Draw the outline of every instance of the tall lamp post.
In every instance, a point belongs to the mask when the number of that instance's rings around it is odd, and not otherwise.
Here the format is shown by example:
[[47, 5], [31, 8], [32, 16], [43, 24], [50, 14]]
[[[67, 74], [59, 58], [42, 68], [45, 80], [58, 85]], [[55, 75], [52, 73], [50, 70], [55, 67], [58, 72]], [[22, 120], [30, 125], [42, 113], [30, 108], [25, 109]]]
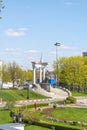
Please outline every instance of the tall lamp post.
[[29, 85], [28, 83], [27, 90], [27, 99], [29, 99]]
[[[54, 45], [56, 46], [56, 62], [58, 59], [58, 47], [61, 46], [61, 43], [56, 42]], [[57, 66], [57, 72], [56, 76], [57, 88], [59, 85], [59, 81], [58, 68], [58, 62], [56, 68]]]

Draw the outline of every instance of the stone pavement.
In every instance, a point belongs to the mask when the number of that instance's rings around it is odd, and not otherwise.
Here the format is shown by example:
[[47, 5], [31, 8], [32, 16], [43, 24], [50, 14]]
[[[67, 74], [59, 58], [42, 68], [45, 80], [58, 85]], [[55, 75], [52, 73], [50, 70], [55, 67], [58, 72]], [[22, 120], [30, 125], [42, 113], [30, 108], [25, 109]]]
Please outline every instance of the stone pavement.
[[[33, 104], [36, 102], [37, 104], [44, 103], [49, 103], [57, 101], [62, 101], [66, 98], [62, 96], [62, 97], [53, 98], [41, 99], [27, 100], [21, 100], [16, 102], [16, 106], [20, 106], [24, 105]], [[87, 97], [74, 97], [77, 99], [77, 103], [75, 104], [71, 104], [66, 106], [76, 107], [80, 107], [87, 108]], [[1, 102], [0, 105], [0, 107], [2, 107], [6, 105], [6, 102]]]
[[48, 97], [54, 98], [65, 97], [65, 98], [69, 96], [69, 91], [65, 89], [60, 88], [62, 87], [56, 88], [50, 87], [50, 92], [49, 92], [42, 88], [41, 87], [39, 84], [34, 84], [37, 86], [33, 88], [32, 91], [33, 91], [40, 94], [44, 95]]

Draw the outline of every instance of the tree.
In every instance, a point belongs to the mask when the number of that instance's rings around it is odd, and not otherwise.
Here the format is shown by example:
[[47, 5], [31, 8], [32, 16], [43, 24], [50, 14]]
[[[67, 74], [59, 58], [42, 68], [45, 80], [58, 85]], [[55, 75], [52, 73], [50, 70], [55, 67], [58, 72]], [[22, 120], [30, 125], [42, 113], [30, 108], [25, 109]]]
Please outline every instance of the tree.
[[2, 79], [4, 83], [11, 82], [11, 76], [9, 71], [8, 66], [7, 64], [3, 63], [2, 74]]
[[[72, 56], [67, 58], [65, 57], [63, 57], [58, 60], [54, 62], [54, 71], [57, 72], [55, 73], [59, 75], [60, 80], [60, 84], [65, 87], [65, 86], [70, 87], [70, 89], [75, 91], [75, 90], [79, 91], [83, 91], [83, 87], [85, 91], [87, 88], [87, 82], [86, 84], [87, 80], [87, 57], [76, 56]], [[58, 74], [57, 71], [56, 64], [60, 65], [58, 67]]]
[[17, 80], [19, 76], [17, 72], [19, 68], [19, 67], [14, 61], [13, 63], [9, 63], [8, 68], [9, 71], [11, 76], [11, 80], [13, 84], [13, 88], [14, 87]]
[[[4, 1], [0, 0], [0, 14], [3, 8], [4, 10], [5, 5], [4, 7], [3, 2]], [[0, 20], [2, 18], [0, 15]]]
[[29, 69], [27, 70], [26, 71], [21, 68], [18, 64], [15, 63], [17, 62], [13, 62], [8, 64], [3, 63], [2, 72], [2, 79], [3, 83], [13, 82], [11, 83], [13, 83], [13, 87], [16, 85], [23, 83], [25, 82], [23, 81], [31, 81], [32, 79], [32, 70]]
[[30, 81], [32, 81], [32, 71], [31, 70], [27, 70], [26, 75], [26, 79]]

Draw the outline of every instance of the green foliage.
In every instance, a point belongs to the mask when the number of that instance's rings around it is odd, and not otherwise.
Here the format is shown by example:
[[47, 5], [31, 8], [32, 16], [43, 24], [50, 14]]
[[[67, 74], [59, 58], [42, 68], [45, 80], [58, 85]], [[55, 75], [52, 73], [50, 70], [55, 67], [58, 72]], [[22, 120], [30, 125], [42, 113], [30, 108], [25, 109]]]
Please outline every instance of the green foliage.
[[9, 101], [7, 101], [6, 104], [5, 108], [8, 110], [10, 110], [14, 107], [15, 103], [15, 101], [11, 100]]
[[55, 124], [49, 123], [39, 122], [35, 123], [39, 126], [47, 128], [53, 128], [51, 127], [55, 126], [55, 130], [83, 130], [83, 128], [78, 126], [74, 126], [66, 125], [62, 123], [61, 124], [59, 123]]
[[25, 81], [26, 80], [31, 81], [32, 79], [32, 71], [30, 70], [26, 70], [28, 71], [23, 70], [18, 64], [15, 63], [17, 62], [11, 62], [13, 63], [5, 64], [4, 62], [3, 66], [2, 77], [3, 75], [2, 79], [3, 77], [3, 83], [12, 82], [13, 84], [13, 86], [15, 86], [15, 82], [18, 84], [22, 84], [24, 80]]
[[[0, 14], [3, 8], [4, 9], [5, 6], [3, 4], [3, 0], [0, 0]], [[0, 15], [0, 20], [2, 18]]]
[[69, 104], [76, 103], [76, 98], [72, 97], [74, 96], [71, 96], [67, 97], [65, 101], [64, 100], [65, 104]]
[[[70, 57], [63, 57], [58, 60], [54, 62], [54, 68], [55, 74], [56, 72], [59, 76], [60, 81], [60, 85], [65, 87], [66, 85], [67, 87], [67, 88], [72, 90], [75, 91], [80, 91], [78, 92], [82, 91], [86, 92], [87, 90], [87, 57], [77, 56], [72, 56]], [[56, 65], [57, 63], [59, 67], [58, 68], [58, 74], [57, 71]]]
[[87, 96], [87, 93], [81, 92], [76, 92], [72, 91], [72, 96]]
[[29, 112], [29, 114], [28, 115], [25, 111], [25, 113], [23, 113], [23, 122], [29, 124], [35, 124], [36, 121], [37, 123], [40, 119], [36, 117], [31, 113], [33, 112]]
[[[40, 107], [48, 106], [48, 103], [39, 103], [41, 104], [37, 104], [37, 108]], [[27, 105], [27, 109], [30, 108], [28, 109], [33, 108], [34, 108], [34, 104], [29, 104], [31, 105]], [[26, 108], [26, 106], [23, 107]]]
[[73, 121], [73, 125], [78, 125], [78, 122], [77, 121]]
[[53, 107], [54, 109], [58, 106], [57, 105], [56, 103], [53, 103]]
[[25, 125], [25, 130], [51, 130], [48, 128], [35, 125], [27, 125], [26, 127]]
[[32, 81], [32, 71], [31, 70], [27, 70], [25, 74], [25, 80]]
[[2, 74], [2, 78], [4, 83], [11, 82], [11, 76], [7, 65], [4, 63], [3, 66]]

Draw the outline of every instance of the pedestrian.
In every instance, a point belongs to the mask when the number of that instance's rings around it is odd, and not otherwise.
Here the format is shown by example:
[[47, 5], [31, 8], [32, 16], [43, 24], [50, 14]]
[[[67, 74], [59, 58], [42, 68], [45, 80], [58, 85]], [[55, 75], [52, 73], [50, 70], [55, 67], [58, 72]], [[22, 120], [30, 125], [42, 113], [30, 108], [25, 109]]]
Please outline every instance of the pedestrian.
[[35, 101], [34, 105], [35, 111], [37, 109], [37, 105]]

